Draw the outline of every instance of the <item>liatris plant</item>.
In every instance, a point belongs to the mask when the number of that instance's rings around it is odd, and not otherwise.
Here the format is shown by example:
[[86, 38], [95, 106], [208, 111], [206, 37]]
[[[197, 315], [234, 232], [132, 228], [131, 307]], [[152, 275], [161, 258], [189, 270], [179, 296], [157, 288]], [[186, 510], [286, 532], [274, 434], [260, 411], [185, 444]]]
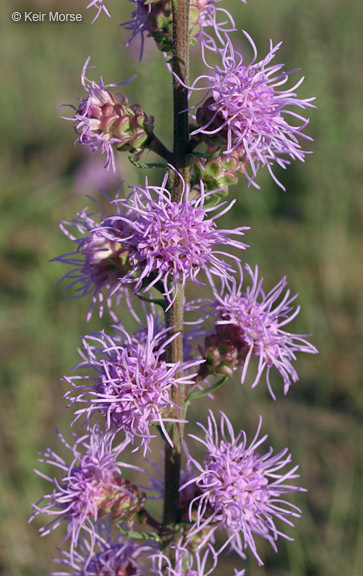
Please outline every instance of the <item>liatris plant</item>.
[[[292, 159], [305, 160], [300, 138], [311, 140], [303, 131], [308, 121], [301, 113], [312, 105], [313, 98], [300, 98], [296, 92], [303, 79], [290, 86], [290, 74], [275, 60], [280, 44], [270, 44], [267, 54], [258, 60], [256, 46], [246, 31], [242, 37], [220, 0], [130, 0], [131, 17], [123, 26], [130, 31], [129, 45], [139, 34], [142, 58], [145, 38], [151, 37], [163, 55], [173, 87], [174, 125], [173, 149], [169, 151], [154, 133], [154, 119], [115, 88], [129, 81], [110, 84], [86, 78], [92, 68], [87, 57], [80, 77], [85, 91], [70, 118], [77, 134], [76, 143], [106, 154], [105, 169], [114, 169], [118, 152], [127, 151], [136, 166], [145, 148], [157, 154], [165, 168], [161, 185], [132, 186], [125, 196], [106, 197], [107, 213], [86, 208], [60, 227], [74, 245], [68, 253], [54, 258], [69, 267], [61, 280], [74, 297], [90, 297], [89, 321], [95, 308], [102, 317], [105, 307], [114, 324], [84, 336], [80, 362], [64, 380], [68, 388], [65, 395], [84, 433], [70, 444], [59, 432], [59, 438], [70, 454], [68, 459], [47, 448], [39, 460], [56, 470], [37, 473], [51, 483], [51, 490], [35, 504], [32, 519], [42, 514], [49, 518], [39, 530], [44, 536], [62, 524], [66, 525], [65, 547], [54, 561], [62, 568], [52, 574], [83, 576], [205, 576], [221, 573], [220, 558], [232, 548], [240, 557], [234, 576], [245, 575], [244, 562], [249, 551], [261, 565], [258, 540], [263, 537], [276, 552], [279, 538], [290, 538], [283, 529], [302, 513], [289, 496], [304, 489], [295, 482], [299, 476], [287, 447], [278, 453], [266, 445], [261, 416], [252, 442], [243, 430], [235, 431], [226, 413], [201, 415], [200, 435], [188, 434], [203, 447], [201, 459], [189, 452], [185, 435], [190, 403], [217, 391], [237, 371], [243, 384], [256, 358], [252, 388], [265, 379], [272, 398], [278, 397], [269, 379], [273, 370], [281, 375], [284, 395], [297, 380], [296, 352], [317, 353], [305, 335], [288, 332], [285, 327], [300, 313], [283, 277], [274, 287], [265, 288], [257, 266], [253, 269], [245, 262], [247, 225], [230, 230], [218, 227], [219, 220], [236, 202], [227, 198], [231, 184], [254, 185], [258, 169], [265, 167], [281, 188], [273, 167], [286, 168]], [[198, 44], [205, 72], [193, 81], [189, 81], [189, 50]], [[247, 61], [234, 47], [233, 38], [248, 40], [254, 57]], [[92, 0], [87, 7], [95, 9], [95, 19], [110, 12], [103, 0]], [[186, 289], [190, 283], [203, 287], [203, 298], [189, 299]], [[134, 334], [126, 330], [124, 318], [127, 311], [138, 322]], [[164, 444], [163, 470], [156, 464], [159, 436]], [[140, 448], [145, 459], [144, 468], [128, 461]], [[160, 501], [159, 514], [149, 507], [152, 498]], [[202, 94], [194, 104], [195, 92]]]

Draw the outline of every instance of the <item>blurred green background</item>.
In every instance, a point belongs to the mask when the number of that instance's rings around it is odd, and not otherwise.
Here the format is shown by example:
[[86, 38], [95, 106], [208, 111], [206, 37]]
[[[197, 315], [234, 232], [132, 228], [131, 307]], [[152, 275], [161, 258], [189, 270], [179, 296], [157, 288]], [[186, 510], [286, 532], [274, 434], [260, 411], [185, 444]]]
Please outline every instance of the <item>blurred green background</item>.
[[[260, 541], [258, 545], [266, 565], [259, 569], [253, 559], [247, 562], [249, 576], [361, 576], [363, 563], [362, 485], [362, 396], [363, 258], [362, 236], [363, 208], [363, 82], [362, 3], [351, 0], [250, 0], [247, 6], [235, 0], [222, 4], [233, 12], [239, 29], [246, 28], [255, 40], [261, 57], [267, 52], [269, 38], [284, 42], [278, 57], [289, 69], [300, 67], [306, 79], [299, 91], [301, 97], [317, 96], [318, 110], [312, 112], [308, 133], [314, 137], [313, 155], [279, 175], [287, 190], [286, 194], [276, 187], [266, 173], [259, 175], [260, 190], [248, 189], [244, 180], [231, 190], [231, 197], [237, 196], [238, 206], [224, 225], [250, 225], [248, 262], [259, 265], [269, 289], [286, 273], [291, 289], [300, 293], [301, 313], [292, 330], [313, 333], [313, 342], [320, 350], [319, 356], [299, 357], [296, 364], [301, 381], [283, 398], [281, 382], [276, 378], [277, 403], [272, 402], [262, 382], [254, 392], [236, 381], [218, 393], [218, 404], [253, 436], [259, 413], [264, 414], [264, 428], [277, 450], [288, 445], [301, 468], [302, 483], [309, 491], [295, 500], [305, 511], [292, 534], [295, 543], [280, 542], [278, 556]], [[124, 91], [155, 118], [156, 132], [169, 146], [171, 137], [170, 78], [159, 53], [149, 44], [143, 63], [138, 65], [136, 46], [127, 53], [123, 47], [128, 36], [117, 24], [128, 19], [131, 2], [108, 0], [113, 19], [101, 18], [91, 27], [91, 15], [85, 11], [86, 0], [3, 0], [0, 9], [1, 86], [0, 95], [1, 248], [0, 277], [1, 360], [0, 449], [1, 466], [0, 487], [0, 573], [9, 576], [43, 576], [55, 569], [50, 560], [61, 538], [59, 531], [42, 540], [37, 533], [40, 522], [27, 526], [31, 502], [37, 501], [47, 488], [33, 472], [37, 453], [47, 442], [56, 447], [54, 427], [66, 430], [70, 418], [62, 398], [65, 389], [59, 380], [76, 362], [80, 335], [103, 325], [95, 316], [89, 327], [84, 320], [88, 302], [64, 299], [56, 282], [66, 270], [48, 260], [72, 249], [57, 227], [60, 219], [68, 219], [86, 204], [85, 194], [95, 194], [98, 187], [114, 190], [122, 178], [127, 185], [142, 182], [146, 172], [138, 173], [121, 153], [117, 178], [100, 170], [104, 160], [73, 146], [73, 125], [60, 119], [68, 109], [56, 110], [61, 103], [73, 103], [84, 94], [80, 84], [80, 72], [87, 55], [96, 66], [95, 79], [102, 74], [106, 83], [125, 80], [137, 70], [138, 78]], [[82, 23], [12, 23], [12, 10], [47, 11], [51, 9], [85, 14]], [[233, 565], [242, 568], [242, 562], [230, 556], [218, 571], [218, 576], [233, 575]]]

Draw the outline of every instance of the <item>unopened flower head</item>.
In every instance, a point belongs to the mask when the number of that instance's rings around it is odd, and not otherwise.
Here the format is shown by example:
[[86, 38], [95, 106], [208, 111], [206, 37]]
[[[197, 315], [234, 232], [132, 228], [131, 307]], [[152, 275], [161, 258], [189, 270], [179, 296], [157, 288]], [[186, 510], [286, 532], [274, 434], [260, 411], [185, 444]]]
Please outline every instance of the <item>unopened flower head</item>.
[[[128, 46], [136, 36], [140, 37], [141, 46], [140, 51], [140, 61], [143, 55], [145, 38], [152, 37], [161, 51], [169, 55], [172, 50], [172, 29], [173, 23], [172, 0], [155, 0], [151, 3], [147, 3], [146, 0], [128, 0], [135, 5], [131, 19], [122, 24], [126, 29], [131, 31], [131, 35], [128, 41]], [[190, 47], [194, 46], [199, 42], [207, 48], [216, 51], [216, 41], [209, 32], [214, 32], [218, 40], [224, 44], [224, 34], [235, 30], [235, 24], [232, 17], [228, 11], [215, 5], [221, 0], [191, 0], [189, 12], [189, 39]]]
[[170, 52], [171, 47], [172, 29], [172, 7], [171, 0], [157, 0], [151, 3], [146, 3], [146, 0], [128, 0], [134, 4], [134, 9], [131, 20], [125, 22], [121, 25], [126, 29], [131, 31], [131, 35], [128, 41], [127, 45], [129, 45], [135, 37], [140, 36], [140, 61], [143, 55], [145, 38], [152, 36], [160, 50], [163, 52]]
[[247, 164], [244, 152], [240, 155], [241, 150], [236, 150], [232, 152], [227, 156], [220, 152], [218, 148], [209, 146], [206, 150], [206, 157], [198, 157], [193, 164], [193, 189], [198, 189], [200, 180], [202, 179], [207, 192], [218, 189], [221, 196], [227, 196], [229, 191], [229, 187], [238, 183], [239, 175], [244, 174]]
[[[76, 251], [65, 254], [53, 259], [73, 267], [61, 278], [60, 282], [66, 281], [65, 290], [73, 288], [73, 297], [80, 297], [92, 294], [90, 307], [87, 319], [91, 317], [95, 304], [99, 302], [99, 315], [103, 315], [104, 302], [103, 291], [107, 294], [106, 302], [111, 315], [116, 319], [112, 311], [112, 300], [114, 296], [117, 304], [123, 296], [129, 299], [127, 287], [129, 281], [126, 277], [130, 270], [128, 237], [132, 231], [127, 223], [121, 219], [114, 222], [109, 218], [105, 217], [100, 209], [95, 213], [88, 213], [88, 207], [77, 214], [75, 219], [61, 222], [60, 226], [63, 233], [71, 239], [77, 246]], [[114, 215], [121, 215], [120, 206], [116, 206]], [[128, 215], [129, 220], [133, 217]]]
[[133, 441], [139, 439], [145, 451], [149, 448], [150, 439], [156, 435], [151, 432], [152, 425], [159, 425], [168, 441], [172, 443], [165, 426], [165, 422], [178, 421], [170, 415], [175, 404], [172, 399], [172, 390], [180, 385], [192, 384], [194, 374], [190, 374], [190, 369], [201, 362], [169, 363], [165, 361], [165, 347], [176, 338], [178, 334], [170, 335], [169, 329], [165, 329], [155, 335], [153, 317], [147, 317], [148, 334], [144, 342], [138, 342], [121, 327], [115, 329], [119, 336], [111, 337], [102, 332], [84, 338], [84, 361], [76, 367], [92, 368], [96, 373], [95, 377], [80, 376], [65, 378], [75, 390], [65, 394], [73, 402], [87, 403], [87, 407], [77, 410], [76, 415], [87, 414], [88, 421], [95, 412], [104, 416], [107, 428], [115, 432], [122, 430]]
[[234, 279], [222, 282], [222, 288], [219, 293], [215, 287], [211, 313], [216, 325], [215, 338], [220, 345], [230, 343], [236, 350], [234, 369], [238, 367], [242, 370], [241, 382], [245, 380], [251, 357], [258, 357], [257, 375], [252, 386], [256, 386], [265, 371], [267, 385], [271, 395], [275, 398], [270, 382], [270, 370], [274, 366], [283, 378], [285, 395], [288, 391], [291, 384], [299, 379], [293, 363], [296, 359], [295, 352], [317, 353], [316, 348], [306, 340], [307, 334], [296, 334], [285, 331], [284, 327], [296, 317], [300, 310], [300, 306], [294, 307], [293, 303], [298, 295], [291, 296], [285, 277], [271, 290], [266, 294], [262, 288], [263, 278], [258, 276], [258, 266], [253, 270], [246, 264], [245, 269], [251, 280], [251, 285], [243, 289], [243, 276], [241, 271], [241, 278], [239, 283]]
[[[135, 271], [139, 270], [139, 275], [134, 288], [135, 292], [141, 290], [146, 282], [146, 291], [153, 286], [159, 287], [171, 304], [176, 297], [178, 285], [184, 286], [188, 280], [200, 285], [197, 277], [201, 269], [208, 268], [212, 274], [229, 277], [233, 269], [219, 255], [233, 257], [225, 252], [216, 249], [216, 245], [232, 246], [239, 249], [244, 249], [248, 246], [239, 241], [230, 239], [230, 235], [243, 236], [248, 227], [239, 227], [232, 230], [218, 229], [215, 221], [232, 207], [233, 203], [224, 203], [211, 207], [205, 205], [207, 196], [204, 192], [203, 183], [200, 184], [200, 196], [196, 199], [189, 199], [189, 186], [185, 185], [181, 201], [174, 202], [166, 186], [168, 174], [167, 173], [161, 186], [149, 186], [147, 182], [145, 188], [135, 187], [127, 200], [119, 200], [134, 218], [127, 223], [133, 228], [131, 244], [135, 247], [129, 251], [129, 259]], [[215, 215], [210, 214], [219, 210]]]
[[200, 367], [198, 375], [198, 379], [202, 380], [211, 375], [222, 375], [230, 377], [244, 364], [248, 350], [247, 345], [240, 336], [240, 330], [238, 326], [230, 324], [222, 325], [216, 324], [213, 334], [208, 334], [204, 340], [204, 344], [199, 347], [200, 356], [206, 360]]
[[[198, 127], [192, 134], [201, 136], [209, 145], [220, 146], [222, 151], [228, 156], [235, 151], [249, 164], [251, 174], [245, 173], [252, 184], [260, 165], [267, 166], [274, 180], [283, 188], [271, 170], [275, 163], [284, 168], [291, 162], [286, 158], [303, 160], [306, 152], [302, 150], [298, 140], [298, 136], [310, 140], [302, 131], [309, 121], [290, 107], [301, 109], [313, 107], [311, 103], [314, 98], [302, 99], [297, 97], [295, 90], [302, 83], [303, 77], [292, 87], [281, 91], [281, 87], [287, 82], [292, 71], [288, 72], [283, 71], [283, 64], [271, 64], [281, 44], [274, 46], [270, 41], [270, 51], [263, 60], [257, 62], [257, 48], [248, 34], [244, 32], [251, 44], [255, 55], [249, 64], [244, 64], [242, 56], [236, 51], [228, 37], [224, 48], [221, 52], [222, 66], [209, 67], [212, 71], [211, 76], [203, 75], [194, 82], [192, 91], [200, 80], [207, 80], [207, 93], [203, 104], [197, 109], [196, 118]], [[297, 125], [288, 124], [291, 116]]]
[[145, 565], [143, 561], [143, 556], [153, 551], [150, 546], [137, 544], [120, 536], [116, 539], [112, 539], [111, 531], [109, 525], [101, 525], [102, 529], [98, 528], [99, 536], [96, 541], [95, 548], [91, 550], [88, 542], [85, 538], [80, 540], [78, 548], [71, 553], [67, 551], [61, 550], [61, 557], [53, 559], [56, 563], [66, 567], [67, 572], [52, 572], [52, 576], [65, 576], [66, 574], [70, 576], [141, 576], [145, 575]]
[[190, 537], [209, 526], [211, 530], [206, 538], [210, 538], [218, 529], [225, 529], [229, 537], [219, 552], [229, 545], [244, 559], [245, 549], [249, 547], [260, 564], [263, 564], [257, 552], [254, 537], [258, 535], [268, 540], [275, 550], [278, 536], [290, 539], [275, 526], [275, 518], [292, 526], [291, 518], [300, 517], [301, 510], [283, 499], [289, 493], [304, 490], [289, 483], [298, 477], [296, 466], [286, 472], [281, 470], [291, 463], [291, 457], [286, 448], [275, 455], [271, 447], [262, 456], [258, 451], [268, 436], [259, 437], [261, 426], [261, 419], [254, 439], [248, 447], [246, 434], [242, 431], [235, 435], [232, 425], [225, 414], [221, 413], [220, 426], [210, 411], [207, 428], [198, 423], [203, 432], [204, 438], [189, 435], [205, 447], [205, 458], [201, 464], [191, 457], [192, 462], [198, 471], [196, 477], [188, 482], [195, 483], [200, 494], [190, 503], [190, 519], [197, 509], [197, 519], [189, 534]]
[[65, 118], [74, 122], [75, 131], [78, 135], [76, 142], [89, 147], [94, 151], [99, 151], [106, 154], [106, 168], [112, 167], [115, 172], [115, 164], [114, 149], [135, 152], [140, 152], [147, 143], [152, 132], [153, 124], [153, 118], [147, 116], [139, 105], [129, 105], [127, 97], [120, 92], [113, 94], [108, 88], [122, 85], [131, 81], [134, 78], [122, 83], [105, 85], [101, 76], [99, 83], [89, 80], [86, 76], [87, 71], [95, 66], [89, 66], [89, 57], [85, 63], [82, 73], [82, 84], [88, 94], [88, 98], [80, 98], [80, 103], [75, 112], [74, 118]]
[[72, 458], [70, 465], [63, 458], [49, 448], [42, 453], [39, 461], [55, 467], [61, 472], [59, 478], [49, 476], [37, 471], [38, 475], [46, 479], [53, 485], [52, 491], [41, 499], [37, 504], [33, 505], [34, 512], [30, 520], [39, 514], [43, 514], [54, 517], [50, 522], [40, 529], [40, 533], [44, 536], [56, 528], [63, 522], [67, 522], [67, 537], [71, 538], [71, 551], [77, 545], [80, 533], [83, 530], [88, 533], [91, 551], [97, 538], [96, 523], [99, 518], [110, 517], [120, 520], [130, 519], [135, 513], [137, 507], [137, 513], [141, 511], [143, 507], [144, 496], [135, 488], [121, 476], [122, 467], [137, 468], [117, 460], [129, 441], [127, 440], [113, 447], [112, 442], [112, 434], [103, 432], [95, 426], [85, 435], [81, 437], [74, 434], [76, 440], [74, 445], [69, 445], [59, 433], [59, 437], [64, 446], [71, 452]]

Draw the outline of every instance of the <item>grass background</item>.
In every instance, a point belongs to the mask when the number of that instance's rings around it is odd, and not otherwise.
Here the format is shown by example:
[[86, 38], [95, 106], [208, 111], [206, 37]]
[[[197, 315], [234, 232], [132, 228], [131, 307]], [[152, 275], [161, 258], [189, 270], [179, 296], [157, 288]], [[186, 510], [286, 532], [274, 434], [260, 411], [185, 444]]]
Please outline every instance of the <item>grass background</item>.
[[[288, 445], [301, 468], [302, 483], [309, 491], [295, 500], [305, 511], [294, 532], [295, 543], [280, 543], [278, 556], [258, 542], [266, 565], [259, 569], [253, 559], [246, 564], [250, 576], [361, 576], [363, 561], [362, 491], [362, 311], [363, 129], [362, 96], [363, 83], [362, 4], [351, 0], [249, 0], [247, 7], [235, 0], [223, 3], [232, 10], [239, 28], [246, 28], [255, 40], [261, 57], [267, 52], [269, 39], [284, 41], [279, 58], [289, 69], [300, 67], [307, 78], [298, 93], [302, 96], [316, 95], [318, 110], [312, 112], [308, 131], [314, 138], [313, 155], [279, 175], [288, 191], [280, 191], [266, 174], [259, 174], [260, 191], [247, 188], [244, 180], [230, 191], [239, 203], [225, 226], [250, 224], [248, 262], [259, 265], [269, 287], [286, 274], [292, 291], [299, 291], [302, 310], [293, 330], [312, 333], [320, 356], [297, 359], [300, 382], [284, 397], [277, 377], [278, 402], [273, 403], [262, 384], [254, 391], [233, 382], [218, 393], [218, 404], [253, 435], [259, 413], [264, 414], [264, 428], [277, 450]], [[64, 300], [56, 283], [65, 270], [48, 260], [71, 248], [58, 229], [58, 220], [67, 219], [84, 206], [84, 193], [94, 194], [98, 186], [115, 188], [122, 178], [128, 184], [141, 183], [146, 173], [137, 173], [122, 154], [117, 179], [91, 168], [89, 155], [80, 149], [74, 150], [72, 124], [62, 121], [58, 104], [75, 102], [81, 96], [80, 71], [88, 54], [107, 83], [125, 80], [137, 70], [138, 77], [125, 91], [155, 117], [157, 134], [171, 145], [170, 78], [159, 54], [150, 46], [142, 65], [137, 63], [137, 50], [124, 51], [126, 36], [117, 23], [128, 19], [129, 2], [108, 2], [114, 18], [101, 18], [94, 26], [82, 0], [3, 0], [0, 9], [1, 88], [0, 93], [1, 252], [0, 271], [1, 370], [0, 445], [0, 573], [9, 576], [44, 576], [54, 568], [50, 560], [60, 540], [59, 532], [40, 540], [36, 524], [27, 526], [31, 501], [36, 501], [47, 488], [33, 473], [37, 451], [47, 443], [56, 446], [54, 427], [66, 430], [70, 416], [64, 409], [63, 387], [59, 380], [76, 362], [80, 335], [89, 329], [84, 319], [88, 302]], [[51, 9], [85, 14], [83, 23], [12, 23], [10, 15], [13, 10], [47, 11]], [[233, 574], [233, 565], [243, 566], [231, 556], [218, 571], [218, 576]], [[92, 165], [102, 165], [102, 159], [92, 156]], [[102, 325], [94, 318], [91, 325], [94, 330]]]

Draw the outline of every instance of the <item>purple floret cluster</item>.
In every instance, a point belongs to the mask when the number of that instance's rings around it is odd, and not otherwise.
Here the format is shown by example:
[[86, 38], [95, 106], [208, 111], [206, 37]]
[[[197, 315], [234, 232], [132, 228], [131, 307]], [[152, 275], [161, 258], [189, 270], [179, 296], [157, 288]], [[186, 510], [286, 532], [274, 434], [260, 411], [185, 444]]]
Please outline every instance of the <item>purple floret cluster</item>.
[[122, 468], [136, 468], [132, 465], [120, 461], [119, 458], [129, 442], [127, 439], [114, 445], [112, 435], [95, 426], [86, 434], [80, 437], [74, 434], [75, 441], [73, 445], [68, 444], [60, 433], [58, 435], [61, 442], [70, 453], [72, 457], [68, 463], [54, 451], [47, 448], [38, 461], [54, 467], [60, 471], [59, 478], [49, 476], [38, 471], [37, 473], [52, 484], [52, 491], [35, 504], [32, 519], [40, 513], [55, 517], [39, 530], [43, 537], [56, 528], [63, 522], [67, 522], [67, 535], [71, 541], [71, 550], [77, 546], [81, 531], [85, 531], [89, 537], [90, 549], [94, 547], [97, 537], [96, 525], [98, 520], [105, 515], [123, 516], [123, 508], [133, 507], [133, 502], [138, 496], [132, 493], [122, 476]]
[[[252, 61], [246, 65], [243, 56], [236, 51], [227, 36], [224, 48], [217, 51], [221, 60], [221, 65], [210, 67], [205, 58], [205, 64], [211, 71], [210, 75], [203, 75], [195, 80], [192, 90], [197, 89], [199, 80], [206, 84], [203, 102], [197, 109], [195, 119], [198, 127], [191, 134], [195, 136], [199, 135], [209, 146], [219, 146], [228, 159], [234, 151], [243, 157], [251, 173], [244, 171], [249, 183], [253, 184], [259, 167], [267, 166], [271, 175], [280, 187], [285, 188], [274, 174], [272, 167], [276, 164], [284, 169], [290, 163], [290, 159], [304, 161], [305, 154], [298, 140], [299, 136], [307, 140], [312, 139], [302, 132], [308, 122], [295, 108], [303, 110], [313, 106], [311, 102], [316, 98], [300, 99], [295, 91], [303, 81], [303, 77], [293, 86], [282, 91], [281, 87], [288, 82], [290, 76], [294, 71], [285, 72], [282, 64], [271, 64], [282, 43], [275, 45], [270, 40], [270, 50], [263, 60], [257, 62], [257, 49], [251, 37], [244, 32], [251, 45], [254, 55]], [[290, 118], [297, 124], [288, 123]]]
[[291, 296], [287, 284], [286, 277], [282, 278], [279, 283], [266, 294], [263, 289], [263, 278], [259, 276], [258, 266], [253, 270], [246, 263], [245, 270], [251, 282], [251, 286], [243, 287], [244, 278], [241, 268], [239, 282], [234, 277], [232, 280], [222, 279], [222, 288], [218, 291], [214, 285], [214, 299], [208, 302], [210, 309], [207, 315], [214, 319], [216, 339], [231, 341], [245, 352], [236, 365], [241, 371], [241, 383], [245, 381], [250, 360], [255, 357], [258, 359], [257, 374], [252, 385], [253, 388], [258, 384], [264, 372], [266, 372], [266, 382], [271, 396], [276, 399], [270, 380], [270, 371], [273, 367], [279, 371], [283, 381], [285, 395], [292, 384], [298, 381], [298, 374], [293, 365], [296, 358], [295, 352], [302, 352], [316, 354], [318, 350], [306, 340], [307, 334], [296, 334], [287, 332], [284, 327], [292, 321], [298, 314], [301, 306], [293, 306], [298, 294]]
[[[100, 304], [100, 316], [103, 311], [103, 287], [107, 290], [107, 305], [112, 310], [112, 296], [124, 294], [127, 287], [136, 293], [145, 293], [157, 284], [162, 285], [161, 292], [170, 304], [174, 301], [179, 284], [183, 287], [188, 280], [201, 286], [197, 277], [202, 269], [208, 269], [214, 275], [231, 278], [234, 272], [231, 265], [223, 260], [221, 255], [237, 262], [235, 257], [218, 248], [229, 246], [243, 250], [249, 246], [229, 236], [243, 236], [248, 227], [239, 227], [232, 230], [219, 229], [215, 221], [233, 207], [234, 202], [229, 203], [223, 202], [216, 206], [207, 206], [208, 195], [204, 195], [203, 186], [197, 199], [189, 199], [190, 189], [186, 187], [180, 202], [173, 202], [166, 186], [168, 177], [167, 172], [161, 187], [150, 186], [146, 180], [145, 187], [134, 187], [126, 199], [117, 199], [110, 205], [114, 213], [105, 218], [98, 214], [96, 221], [84, 211], [74, 220], [60, 224], [63, 232], [78, 246], [75, 252], [61, 256], [55, 259], [74, 267], [63, 278], [67, 283], [66, 288], [74, 288], [75, 296], [93, 293], [89, 317], [97, 300]], [[77, 229], [77, 236], [69, 230], [73, 227]]]
[[[172, 152], [154, 134], [154, 119], [114, 88], [129, 82], [106, 84], [88, 79], [89, 57], [82, 68], [81, 81], [85, 91], [71, 117], [79, 144], [106, 155], [105, 169], [115, 169], [118, 153], [126, 152], [136, 168], [163, 167], [160, 186], [149, 175], [128, 188], [121, 183], [114, 197], [104, 193], [92, 212], [87, 206], [59, 226], [74, 249], [53, 259], [69, 268], [60, 281], [68, 296], [89, 299], [88, 322], [96, 308], [106, 327], [83, 335], [77, 365], [62, 380], [74, 430], [72, 443], [59, 433], [60, 451], [46, 448], [39, 459], [45, 471], [35, 471], [51, 488], [33, 507], [32, 521], [43, 515], [48, 519], [39, 531], [44, 536], [63, 525], [66, 533], [54, 576], [207, 576], [220, 573], [224, 556], [234, 550], [237, 560], [233, 576], [247, 576], [244, 565], [249, 553], [262, 566], [261, 538], [276, 552], [279, 539], [293, 540], [285, 530], [302, 514], [295, 502], [296, 493], [306, 491], [298, 484], [298, 469], [287, 447], [277, 451], [267, 445], [260, 415], [252, 441], [247, 440], [251, 433], [235, 427], [223, 411], [203, 413], [204, 400], [234, 399], [233, 386], [250, 381], [254, 389], [263, 378], [274, 401], [298, 382], [297, 354], [318, 352], [305, 335], [288, 330], [301, 309], [285, 278], [267, 288], [257, 266], [248, 265], [249, 246], [242, 241], [250, 226], [241, 217], [232, 229], [220, 223], [241, 203], [240, 198], [229, 199], [230, 187], [241, 181], [256, 186], [257, 170], [266, 166], [276, 184], [284, 188], [273, 170], [287, 167], [293, 159], [304, 161], [307, 151], [303, 150], [299, 139], [312, 140], [303, 132], [308, 122], [303, 113], [315, 98], [300, 98], [296, 92], [304, 78], [290, 86], [291, 73], [274, 60], [282, 43], [271, 43], [267, 55], [259, 61], [256, 45], [247, 32], [241, 37], [232, 16], [219, 0], [130, 0], [131, 16], [122, 26], [131, 33], [127, 44], [140, 37], [140, 60], [150, 39], [163, 55], [173, 86], [175, 127], [184, 122], [184, 131], [175, 129]], [[176, 53], [183, 44], [183, 51], [198, 47], [205, 71], [190, 83]], [[87, 7], [95, 10], [93, 21], [110, 14], [104, 0], [92, 0]], [[234, 48], [233, 35], [247, 41], [253, 54], [251, 61]], [[187, 409], [195, 401], [198, 433], [183, 435], [191, 420]], [[140, 164], [143, 151], [151, 150], [160, 157], [160, 163]], [[283, 392], [276, 392], [274, 377], [282, 380]], [[194, 93], [203, 92], [196, 104]]]
[[188, 539], [202, 531], [206, 532], [205, 540], [209, 540], [218, 529], [227, 530], [228, 537], [221, 550], [229, 544], [242, 558], [246, 557], [244, 551], [249, 547], [261, 565], [262, 561], [257, 552], [254, 538], [255, 534], [263, 537], [276, 549], [275, 542], [279, 536], [287, 537], [275, 526], [275, 517], [291, 526], [291, 518], [301, 516], [301, 510], [283, 499], [285, 495], [302, 489], [289, 483], [299, 477], [296, 466], [287, 471], [279, 472], [287, 465], [291, 464], [291, 456], [286, 448], [276, 455], [271, 447], [262, 455], [257, 451], [268, 436], [259, 437], [262, 421], [261, 417], [254, 439], [248, 447], [245, 431], [241, 431], [235, 436], [232, 424], [222, 411], [220, 427], [211, 411], [207, 427], [199, 424], [203, 432], [203, 438], [190, 435], [205, 447], [205, 460], [201, 463], [190, 457], [190, 461], [195, 467], [198, 473], [181, 488], [185, 488], [189, 484], [195, 484], [197, 496], [192, 499], [189, 506], [189, 519], [197, 518], [188, 535]]
[[141, 338], [132, 338], [121, 326], [115, 326], [115, 336], [109, 336], [103, 332], [84, 338], [82, 355], [86, 359], [76, 367], [91, 369], [96, 376], [74, 376], [64, 379], [72, 385], [72, 391], [65, 394], [72, 404], [79, 403], [87, 405], [75, 411], [76, 419], [85, 414], [88, 425], [93, 415], [104, 417], [106, 429], [115, 432], [123, 431], [131, 442], [139, 441], [146, 451], [149, 447], [150, 441], [156, 435], [151, 432], [152, 425], [159, 425], [169, 443], [173, 444], [165, 427], [165, 422], [176, 421], [171, 416], [171, 408], [177, 407], [172, 398], [173, 388], [193, 384], [195, 373], [191, 372], [201, 361], [177, 363], [168, 363], [165, 359], [167, 346], [178, 336], [169, 334], [169, 330], [165, 329], [155, 334], [153, 317], [148, 315], [146, 334]]
[[[95, 545], [90, 555], [90, 545], [86, 538], [81, 539], [78, 549], [71, 554], [65, 550], [61, 550], [61, 557], [54, 560], [63, 567], [61, 572], [53, 572], [53, 576], [63, 576], [67, 574], [71, 576], [145, 576], [145, 566], [142, 560], [143, 555], [153, 553], [153, 549], [150, 546], [137, 544], [126, 539], [120, 534], [116, 537], [113, 537], [109, 523], [99, 522], [97, 529], [97, 536]], [[66, 566], [67, 572], [63, 571]]]

